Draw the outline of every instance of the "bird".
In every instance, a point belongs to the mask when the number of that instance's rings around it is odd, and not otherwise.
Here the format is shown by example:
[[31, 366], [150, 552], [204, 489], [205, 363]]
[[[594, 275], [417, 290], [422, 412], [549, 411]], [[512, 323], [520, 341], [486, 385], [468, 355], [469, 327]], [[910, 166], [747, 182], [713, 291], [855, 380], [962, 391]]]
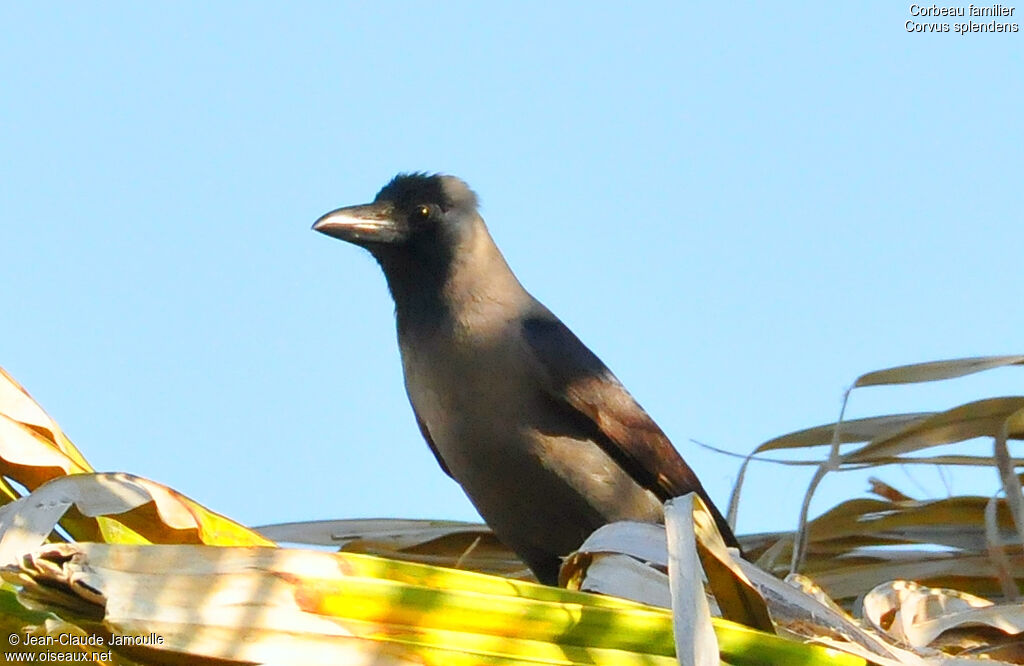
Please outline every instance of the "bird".
[[556, 585], [562, 560], [603, 524], [624, 520], [663, 524], [663, 505], [668, 499], [694, 491], [708, 506], [727, 545], [738, 546], [735, 536], [697, 477], [666, 436], [605, 364], [560, 320], [521, 285], [492, 238], [478, 210], [478, 197], [463, 180], [450, 175], [415, 172], [398, 174], [379, 191], [371, 203], [339, 208], [319, 217], [312, 230], [365, 248], [380, 265], [392, 296], [405, 386], [419, 429], [443, 471], [457, 481], [496, 537], [520, 556], [541, 583]]

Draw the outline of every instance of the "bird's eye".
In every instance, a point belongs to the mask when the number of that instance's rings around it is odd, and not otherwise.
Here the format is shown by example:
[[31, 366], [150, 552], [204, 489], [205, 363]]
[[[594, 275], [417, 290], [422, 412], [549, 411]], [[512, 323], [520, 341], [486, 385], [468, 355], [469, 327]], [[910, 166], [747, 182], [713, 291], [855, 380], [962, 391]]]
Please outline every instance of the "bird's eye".
[[425, 205], [420, 205], [416, 212], [418, 217], [421, 219], [426, 219], [430, 217], [431, 212], [429, 207]]

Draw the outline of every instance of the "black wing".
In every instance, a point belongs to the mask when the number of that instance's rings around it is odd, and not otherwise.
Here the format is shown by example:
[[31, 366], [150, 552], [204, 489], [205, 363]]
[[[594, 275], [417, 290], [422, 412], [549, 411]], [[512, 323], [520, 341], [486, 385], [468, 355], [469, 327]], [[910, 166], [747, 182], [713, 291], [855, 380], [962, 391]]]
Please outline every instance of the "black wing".
[[545, 387], [552, 398], [567, 405], [588, 420], [596, 429], [595, 441], [642, 486], [648, 489], [663, 501], [695, 491], [709, 507], [726, 542], [732, 545], [738, 545], [727, 522], [714, 505], [694, 472], [678, 453], [664, 433], [611, 372], [561, 321], [554, 317], [537, 316], [525, 320], [523, 326], [524, 336], [533, 352]]

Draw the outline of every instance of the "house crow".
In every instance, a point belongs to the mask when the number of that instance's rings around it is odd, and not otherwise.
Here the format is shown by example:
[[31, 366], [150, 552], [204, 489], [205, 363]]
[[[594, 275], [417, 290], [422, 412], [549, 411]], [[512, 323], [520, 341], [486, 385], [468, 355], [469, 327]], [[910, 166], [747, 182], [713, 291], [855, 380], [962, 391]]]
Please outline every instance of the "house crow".
[[477, 210], [477, 197], [463, 181], [449, 175], [401, 174], [381, 189], [372, 203], [336, 209], [317, 220], [312, 229], [366, 248], [381, 266], [396, 306], [397, 330], [406, 388], [420, 430], [442, 469], [456, 480], [497, 537], [519, 554], [543, 583], [556, 584], [561, 560], [598, 527], [617, 520], [663, 522], [663, 501], [693, 491], [709, 506], [726, 541], [735, 546], [735, 538], [698, 479], [661, 430], [610, 371], [557, 317], [523, 288], [498, 250]]

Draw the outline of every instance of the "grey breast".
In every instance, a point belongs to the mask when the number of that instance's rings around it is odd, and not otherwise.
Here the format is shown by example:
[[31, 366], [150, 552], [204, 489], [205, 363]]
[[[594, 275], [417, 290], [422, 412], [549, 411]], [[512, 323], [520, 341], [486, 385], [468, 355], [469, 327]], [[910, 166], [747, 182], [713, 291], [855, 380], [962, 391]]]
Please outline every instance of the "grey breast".
[[507, 544], [519, 550], [539, 550], [563, 555], [576, 547], [590, 532], [609, 521], [629, 519], [650, 522], [661, 521], [661, 502], [638, 484], [577, 426], [564, 409], [546, 394], [526, 359], [529, 352], [516, 327], [507, 326], [490, 333], [454, 328], [435, 330], [429, 339], [401, 340], [406, 386], [413, 407], [423, 420], [445, 462], [484, 519]]

